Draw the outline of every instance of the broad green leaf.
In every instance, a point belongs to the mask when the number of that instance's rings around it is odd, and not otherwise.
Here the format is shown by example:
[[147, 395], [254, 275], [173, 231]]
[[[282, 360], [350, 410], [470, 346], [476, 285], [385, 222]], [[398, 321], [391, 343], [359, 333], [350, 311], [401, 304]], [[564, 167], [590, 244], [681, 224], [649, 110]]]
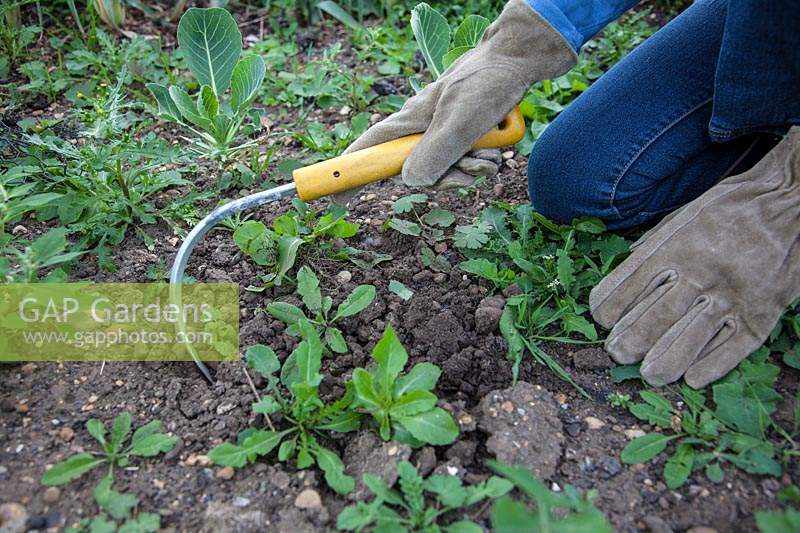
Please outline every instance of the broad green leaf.
[[229, 443], [224, 443], [217, 446], [209, 452], [208, 456], [210, 460], [216, 464], [224, 466], [229, 466], [238, 468], [244, 466], [248, 461], [253, 462], [257, 456], [264, 456], [277, 446], [284, 437], [293, 430], [288, 430], [283, 432], [265, 431], [256, 431], [251, 435], [239, 446]]
[[415, 193], [400, 198], [392, 203], [392, 209], [395, 214], [403, 214], [412, 211], [414, 204], [419, 204], [427, 202], [428, 198], [428, 195], [423, 193]]
[[231, 85], [231, 95], [230, 104], [234, 114], [238, 113], [246, 107], [256, 95], [263, 82], [265, 76], [266, 68], [264, 61], [260, 56], [252, 55], [244, 58], [237, 63], [232, 72]]
[[467, 499], [468, 493], [467, 489], [463, 486], [462, 481], [457, 477], [452, 475], [438, 474], [434, 474], [426, 478], [423, 485], [425, 490], [436, 494], [438, 499], [443, 506], [456, 508], [462, 507]]
[[392, 394], [394, 382], [404, 367], [408, 359], [407, 352], [398, 338], [391, 324], [387, 324], [386, 328], [382, 337], [378, 343], [374, 347], [372, 354], [378, 366], [375, 385], [381, 397], [387, 397]]
[[484, 221], [480, 221], [470, 225], [457, 226], [454, 234], [454, 238], [453, 242], [456, 247], [474, 250], [479, 249], [489, 241], [489, 232], [492, 230], [491, 225]]
[[387, 221], [387, 226], [404, 235], [413, 236], [420, 236], [421, 234], [422, 228], [416, 223], [393, 217]]
[[449, 413], [437, 407], [429, 411], [419, 414], [411, 416], [397, 416], [393, 418], [405, 428], [413, 436], [420, 441], [435, 445], [445, 445], [454, 442], [457, 437], [459, 432], [456, 424]]
[[557, 259], [557, 268], [558, 280], [565, 291], [569, 292], [572, 286], [575, 281], [575, 277], [573, 271], [573, 262], [568, 252], [562, 249], [556, 251]]
[[155, 83], [150, 83], [146, 85], [155, 98], [158, 105], [158, 115], [171, 121], [180, 122], [182, 118], [180, 110], [175, 104], [170, 96], [168, 88], [162, 85]]
[[389, 411], [391, 416], [410, 416], [419, 414], [430, 410], [436, 405], [437, 401], [436, 395], [428, 391], [417, 390], [409, 392], [398, 399], [393, 403]]
[[526, 532], [530, 530], [532, 524], [536, 523], [538, 516], [528, 509], [523, 503], [519, 502], [508, 496], [503, 496], [494, 503], [491, 512], [491, 530], [496, 533], [515, 533]]
[[471, 14], [466, 17], [456, 30], [453, 41], [453, 47], [467, 47], [471, 48], [477, 46], [490, 24], [489, 19], [479, 15]]
[[105, 457], [96, 457], [88, 453], [80, 453], [73, 456], [61, 463], [55, 465], [44, 473], [42, 477], [41, 483], [48, 486], [57, 485], [61, 485], [79, 477], [97, 466], [106, 462]]
[[576, 314], [568, 313], [563, 316], [561, 320], [565, 333], [579, 333], [592, 342], [598, 340], [598, 335], [595, 326], [584, 317]]
[[325, 342], [334, 353], [345, 354], [348, 350], [348, 346], [340, 330], [334, 327], [328, 327], [325, 331]]
[[355, 431], [360, 428], [362, 415], [352, 411], [345, 411], [331, 418], [326, 422], [316, 426], [317, 429], [339, 432], [346, 432]]
[[357, 404], [361, 405], [373, 412], [377, 411], [381, 409], [380, 400], [374, 387], [371, 374], [362, 368], [357, 368], [353, 371], [352, 380], [355, 391]]
[[131, 442], [132, 445], [136, 444], [145, 438], [158, 432], [161, 428], [162, 424], [160, 420], [153, 420], [144, 425], [139, 427], [134, 433]]
[[180, 48], [184, 55], [192, 73], [201, 85], [209, 85], [218, 96], [223, 94], [229, 87], [233, 71], [242, 51], [242, 36], [232, 15], [223, 8], [190, 8], [183, 15], [178, 26], [177, 38]]
[[116, 416], [112, 426], [110, 442], [108, 442], [113, 453], [120, 450], [122, 442], [129, 436], [132, 426], [132, 419], [130, 413], [124, 412]]
[[276, 259], [276, 246], [271, 234], [263, 223], [256, 221], [246, 221], [239, 226], [233, 233], [233, 240], [241, 250], [249, 256], [259, 265], [263, 266], [275, 264]]
[[643, 463], [648, 461], [656, 456], [666, 448], [667, 443], [678, 436], [668, 436], [658, 433], [650, 433], [635, 439], [626, 445], [621, 454], [621, 459], [623, 463], [630, 464]]
[[446, 209], [436, 208], [430, 211], [423, 216], [423, 221], [427, 224], [437, 226], [444, 228], [451, 226], [455, 222], [456, 218], [454, 214]]
[[476, 523], [468, 520], [459, 520], [448, 525], [444, 527], [444, 533], [483, 533], [483, 528]]
[[106, 432], [105, 427], [101, 421], [93, 418], [87, 421], [86, 428], [90, 435], [96, 439], [101, 445], [105, 449], [107, 448], [107, 444], [105, 436]]
[[509, 244], [512, 240], [512, 235], [506, 224], [506, 211], [497, 207], [489, 207], [482, 211], [479, 218], [481, 222], [485, 222], [494, 233], [504, 241]]
[[294, 352], [301, 382], [310, 387], [317, 387], [323, 378], [319, 372], [321, 366], [322, 344], [317, 333], [307, 320], [302, 320], [299, 324], [305, 341], [299, 344]]
[[280, 363], [274, 351], [268, 346], [257, 344], [247, 349], [245, 356], [246, 361], [249, 367], [257, 372], [266, 379], [270, 379], [274, 373], [280, 369]]
[[664, 469], [664, 479], [668, 487], [673, 490], [677, 489], [685, 483], [692, 471], [695, 454], [695, 450], [688, 444], [683, 443], [678, 446], [675, 454], [667, 460]]
[[457, 47], [450, 50], [443, 56], [442, 61], [442, 65], [445, 70], [447, 69], [454, 63], [463, 55], [472, 49], [474, 47], [461, 46], [463, 47]]
[[364, 484], [379, 498], [394, 505], [403, 505], [402, 497], [396, 490], [392, 489], [379, 477], [365, 472], [362, 477]]
[[411, 25], [414, 36], [433, 78], [438, 79], [444, 71], [441, 58], [447, 53], [450, 43], [450, 30], [448, 22], [443, 15], [429, 5], [423, 2], [413, 8], [411, 16]]
[[128, 451], [131, 455], [145, 457], [150, 457], [167, 452], [173, 449], [177, 442], [178, 438], [174, 436], [170, 436], [164, 433], [154, 433], [142, 438], [132, 444]]
[[306, 316], [301, 309], [294, 305], [286, 302], [272, 302], [267, 305], [267, 311], [274, 317], [290, 326], [296, 324], [301, 320], [305, 320]]
[[758, 528], [761, 533], [795, 533], [800, 530], [800, 511], [792, 508], [770, 511], [759, 511], [755, 513], [755, 517]]
[[212, 128], [212, 121], [208, 118], [199, 114], [197, 111], [196, 105], [185, 91], [179, 87], [175, 86], [170, 86], [169, 91], [170, 97], [183, 118], [195, 125], [204, 129], [208, 130]]
[[283, 277], [294, 265], [299, 247], [305, 242], [301, 237], [283, 236], [278, 240], [278, 268], [276, 285], [280, 283], [280, 281]]
[[258, 401], [252, 404], [252, 408], [254, 413], [262, 414], [266, 415], [270, 415], [281, 410], [281, 406], [272, 396], [268, 395], [263, 397]]
[[96, 487], [94, 493], [95, 499], [99, 505], [115, 519], [120, 520], [127, 518], [139, 502], [138, 498], [132, 494], [125, 494], [114, 491], [111, 487], [113, 480], [111, 474], [107, 474]]
[[399, 281], [392, 279], [389, 283], [388, 288], [391, 292], [395, 294], [407, 302], [412, 297], [414, 293], [409, 288]]
[[335, 315], [332, 321], [347, 317], [353, 316], [361, 312], [374, 300], [376, 293], [375, 287], [371, 285], [358, 285], [338, 307]]
[[714, 462], [707, 465], [705, 469], [705, 473], [709, 480], [715, 483], [719, 483], [723, 481], [724, 477], [724, 473], [718, 462]]
[[363, 27], [358, 21], [353, 18], [351, 14], [339, 5], [338, 3], [331, 0], [324, 0], [316, 4], [317, 8], [327, 13], [339, 21], [352, 30], [362, 29]]
[[398, 377], [395, 382], [393, 394], [396, 399], [412, 391], [432, 391], [434, 388], [441, 374], [441, 369], [437, 366], [429, 362], [417, 363], [408, 373]]
[[319, 286], [319, 280], [314, 272], [307, 266], [303, 266], [298, 270], [297, 277], [297, 292], [302, 298], [303, 302], [310, 311], [319, 312], [322, 307], [322, 298]]
[[339, 457], [333, 452], [325, 448], [318, 446], [315, 451], [317, 463], [324, 474], [327, 484], [336, 492], [340, 494], [349, 494], [354, 488], [355, 484], [355, 480], [351, 477], [345, 474], [344, 465]]
[[620, 383], [627, 380], [636, 379], [641, 379], [641, 376], [638, 363], [637, 365], [627, 365], [617, 366], [611, 369], [610, 372], [612, 379], [615, 383]]
[[219, 111], [219, 101], [213, 90], [207, 85], [203, 85], [198, 95], [197, 110], [199, 114], [211, 120], [213, 120], [217, 115]]

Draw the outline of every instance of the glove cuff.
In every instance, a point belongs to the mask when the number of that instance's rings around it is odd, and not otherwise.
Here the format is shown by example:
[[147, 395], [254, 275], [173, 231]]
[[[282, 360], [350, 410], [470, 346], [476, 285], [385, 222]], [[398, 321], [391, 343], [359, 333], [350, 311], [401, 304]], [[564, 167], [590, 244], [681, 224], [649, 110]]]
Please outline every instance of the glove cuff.
[[529, 86], [537, 81], [558, 77], [568, 71], [577, 61], [577, 54], [564, 37], [545, 19], [524, 0], [510, 0], [499, 16], [487, 29], [476, 51], [477, 54], [486, 54], [488, 60], [486, 64], [503, 63], [511, 64], [516, 74]]

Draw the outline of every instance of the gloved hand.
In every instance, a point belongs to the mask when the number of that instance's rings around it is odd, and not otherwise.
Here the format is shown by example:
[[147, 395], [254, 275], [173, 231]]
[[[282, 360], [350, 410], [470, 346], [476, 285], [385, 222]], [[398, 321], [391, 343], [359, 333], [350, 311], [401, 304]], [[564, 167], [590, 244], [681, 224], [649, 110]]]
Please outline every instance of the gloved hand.
[[[564, 38], [523, 0], [510, 0], [498, 18], [486, 31], [479, 45], [462, 56], [436, 81], [428, 85], [418, 94], [407, 101], [401, 110], [372, 127], [344, 152], [348, 153], [408, 135], [425, 131], [424, 135], [403, 166], [402, 179], [407, 185], [429, 187], [437, 183], [453, 164], [466, 154], [478, 139], [501, 121], [506, 114], [520, 101], [534, 82], [564, 74], [576, 61], [576, 54]], [[347, 203], [358, 191], [349, 191], [333, 197], [338, 204]]]
[[787, 306], [800, 294], [800, 127], [794, 127], [782, 141], [749, 171], [726, 179], [684, 207], [637, 243], [630, 257], [593, 289], [590, 296], [590, 309], [595, 320], [604, 327], [612, 329], [606, 341], [606, 349], [617, 363], [630, 364], [643, 360], [640, 370], [644, 380], [653, 385], [663, 385], [677, 380], [682, 376], [690, 387], [702, 387], [722, 377], [763, 343]]

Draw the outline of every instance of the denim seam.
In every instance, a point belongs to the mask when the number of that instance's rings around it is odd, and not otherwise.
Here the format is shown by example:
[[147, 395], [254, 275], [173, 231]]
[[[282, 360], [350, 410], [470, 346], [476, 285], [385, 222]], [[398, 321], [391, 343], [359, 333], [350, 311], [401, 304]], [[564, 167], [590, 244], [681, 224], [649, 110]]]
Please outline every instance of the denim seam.
[[712, 95], [693, 105], [687, 110], [682, 112], [675, 118], [662, 127], [657, 129], [652, 136], [643, 143], [640, 147], [628, 160], [619, 171], [618, 175], [613, 184], [609, 200], [609, 207], [620, 221], [624, 218], [619, 211], [615, 204], [616, 194], [619, 184], [633, 165], [644, 152], [648, 148], [659, 138], [685, 118], [714, 100]]

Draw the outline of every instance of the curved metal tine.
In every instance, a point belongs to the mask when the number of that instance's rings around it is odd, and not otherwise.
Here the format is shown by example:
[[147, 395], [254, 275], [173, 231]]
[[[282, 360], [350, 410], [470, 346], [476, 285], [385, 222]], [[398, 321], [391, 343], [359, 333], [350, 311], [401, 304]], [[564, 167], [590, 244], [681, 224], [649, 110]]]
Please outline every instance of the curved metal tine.
[[[192, 229], [185, 239], [176, 255], [170, 275], [170, 302], [177, 305], [178, 309], [182, 309], [182, 282], [188, 261], [194, 248], [207, 232], [222, 220], [240, 211], [252, 208], [293, 195], [297, 192], [294, 182], [234, 200], [214, 210]], [[213, 385], [214, 380], [207, 366], [200, 360], [191, 344], [187, 343], [186, 348], [199, 369], [207, 381]], [[185, 335], [187, 326], [183, 320], [183, 313], [178, 313], [177, 325], [179, 332]]]

